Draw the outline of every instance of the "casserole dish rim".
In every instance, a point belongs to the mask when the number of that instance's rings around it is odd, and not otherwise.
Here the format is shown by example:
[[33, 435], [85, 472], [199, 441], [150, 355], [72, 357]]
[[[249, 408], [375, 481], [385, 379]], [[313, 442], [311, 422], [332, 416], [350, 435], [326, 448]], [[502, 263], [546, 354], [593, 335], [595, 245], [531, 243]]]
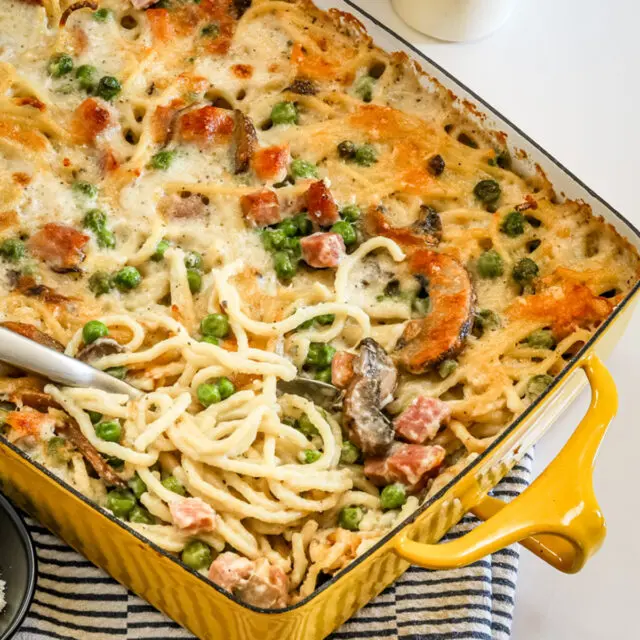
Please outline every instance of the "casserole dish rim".
[[[100, 514], [118, 525], [141, 542], [169, 559], [233, 602], [253, 612], [261, 614], [285, 614], [309, 604], [316, 596], [333, 585], [363, 562], [371, 557], [406, 527], [412, 525], [428, 509], [448, 492], [451, 488], [480, 464], [516, 430], [529, 415], [548, 399], [573, 371], [576, 365], [608, 329], [611, 324], [628, 305], [640, 289], [640, 279], [638, 279], [623, 299], [578, 352], [568, 361], [550, 386], [500, 433], [491, 444], [436, 493], [427, 500], [362, 554], [300, 601], [285, 608], [273, 609], [260, 608], [245, 602], [223, 589], [200, 573], [187, 567], [178, 556], [166, 551], [137, 531], [70, 485], [40, 463], [31, 459], [27, 453], [0, 436], [0, 442], [44, 474], [58, 486], [80, 500]], [[465, 92], [487, 112], [509, 127], [552, 164], [620, 221], [628, 231], [628, 237], [621, 236], [630, 243], [629, 236], [640, 242], [640, 230], [571, 172], [565, 166], [487, 102], [453, 75], [401, 36], [385, 25], [351, 0], [340, 0], [357, 16], [364, 17], [411, 52], [413, 56], [423, 61], [443, 75], [459, 89]]]

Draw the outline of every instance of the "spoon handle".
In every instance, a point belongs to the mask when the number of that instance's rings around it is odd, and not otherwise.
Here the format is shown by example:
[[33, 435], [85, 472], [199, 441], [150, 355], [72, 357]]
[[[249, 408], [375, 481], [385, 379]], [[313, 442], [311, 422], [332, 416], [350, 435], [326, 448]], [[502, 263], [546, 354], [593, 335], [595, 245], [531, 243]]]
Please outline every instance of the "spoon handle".
[[140, 396], [141, 392], [125, 382], [114, 377], [87, 364], [58, 352], [7, 329], [0, 327], [0, 360], [19, 368], [42, 376], [62, 385], [78, 387], [91, 387], [114, 393], [123, 393], [135, 398]]

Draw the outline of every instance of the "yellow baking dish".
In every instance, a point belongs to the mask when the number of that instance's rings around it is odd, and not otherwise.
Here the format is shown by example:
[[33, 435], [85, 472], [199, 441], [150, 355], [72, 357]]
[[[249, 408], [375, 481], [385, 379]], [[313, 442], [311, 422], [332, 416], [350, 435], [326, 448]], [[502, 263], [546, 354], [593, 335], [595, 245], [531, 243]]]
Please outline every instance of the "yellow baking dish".
[[[202, 639], [314, 640], [325, 637], [392, 582], [413, 563], [430, 568], [451, 568], [474, 562], [485, 555], [521, 539], [524, 545], [563, 572], [577, 572], [602, 543], [606, 527], [593, 493], [591, 475], [598, 446], [618, 407], [615, 386], [602, 362], [624, 330], [638, 296], [639, 282], [552, 385], [481, 455], [405, 521], [354, 562], [296, 605], [280, 610], [263, 610], [244, 604], [145, 539], [73, 489], [0, 437], [0, 490], [98, 566]], [[540, 164], [556, 187], [569, 197], [584, 200], [634, 245], [640, 248], [640, 233], [516, 128], [424, 56], [420, 65], [464, 102], [484, 105], [471, 113], [507, 134], [511, 150], [524, 150], [529, 166]], [[576, 396], [586, 380], [591, 386], [592, 402], [584, 418], [555, 461], [521, 496], [508, 505], [486, 496]], [[414, 57], [422, 55], [348, 2], [330, 2], [334, 6], [356, 12], [382, 47], [399, 49]], [[470, 509], [486, 522], [454, 542], [434, 544]]]

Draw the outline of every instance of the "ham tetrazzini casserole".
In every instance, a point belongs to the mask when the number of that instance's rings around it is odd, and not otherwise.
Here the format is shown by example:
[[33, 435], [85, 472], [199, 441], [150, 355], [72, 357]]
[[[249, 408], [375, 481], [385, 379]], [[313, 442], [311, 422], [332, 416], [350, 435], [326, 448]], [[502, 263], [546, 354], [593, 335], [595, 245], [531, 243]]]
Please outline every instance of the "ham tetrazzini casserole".
[[[464, 115], [465, 108], [404, 56], [377, 49], [356, 19], [337, 11], [322, 12], [306, 0], [81, 0], [0, 0], [0, 319], [4, 327], [109, 372], [145, 392], [138, 400], [89, 388], [65, 388], [5, 367], [0, 377], [0, 434], [142, 535], [251, 605], [276, 609], [298, 601], [372, 545], [479, 454], [540, 394], [612, 311], [639, 277], [638, 255], [582, 203], [558, 201], [544, 175], [526, 179], [513, 172], [503, 136], [482, 131]], [[300, 377], [330, 383], [342, 391], [339, 402], [327, 408], [316, 405], [309, 396], [281, 393], [277, 383]]]

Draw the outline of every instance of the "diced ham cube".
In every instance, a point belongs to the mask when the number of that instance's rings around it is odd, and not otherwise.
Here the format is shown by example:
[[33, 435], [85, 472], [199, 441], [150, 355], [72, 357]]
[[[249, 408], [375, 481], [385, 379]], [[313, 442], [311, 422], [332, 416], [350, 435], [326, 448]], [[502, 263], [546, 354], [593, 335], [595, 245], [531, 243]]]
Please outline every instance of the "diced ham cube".
[[262, 180], [276, 183], [280, 182], [286, 178], [288, 169], [291, 159], [290, 151], [288, 145], [280, 145], [259, 149], [253, 154], [252, 163], [253, 168], [257, 176]]
[[104, 101], [93, 98], [87, 98], [76, 108], [73, 115], [72, 126], [74, 132], [76, 136], [81, 143], [90, 144], [94, 143], [98, 135], [105, 131], [112, 123], [111, 112], [108, 106]]
[[217, 557], [210, 566], [208, 575], [209, 579], [225, 590], [233, 593], [237, 586], [248, 580], [255, 567], [254, 562], [244, 557], [232, 552], [224, 552]]
[[347, 352], [339, 352], [335, 354], [331, 364], [332, 366], [332, 372], [331, 377], [333, 385], [341, 389], [343, 389], [347, 387], [355, 374], [353, 368], [353, 362], [356, 356]]
[[159, 143], [165, 143], [172, 125], [172, 122], [179, 110], [185, 106], [184, 100], [176, 97], [169, 105], [163, 106], [164, 105], [157, 106], [151, 117], [151, 134], [154, 142]]
[[392, 447], [389, 454], [385, 457], [368, 458], [365, 462], [364, 469], [365, 476], [375, 484], [381, 486], [396, 482], [400, 482], [411, 488], [416, 488], [425, 479], [440, 467], [446, 455], [445, 449], [438, 445], [425, 446], [421, 445], [396, 443]]
[[181, 529], [194, 533], [205, 532], [210, 532], [216, 530], [216, 514], [212, 507], [199, 498], [187, 498], [170, 503], [170, 511], [175, 525]]
[[262, 227], [272, 225], [281, 220], [281, 212], [280, 207], [276, 193], [270, 190], [263, 190], [263, 191], [245, 195], [241, 197], [240, 202], [242, 212], [244, 217], [255, 226]]
[[28, 249], [33, 255], [46, 263], [54, 270], [61, 272], [76, 270], [79, 265], [84, 259], [83, 247], [89, 240], [89, 236], [67, 225], [55, 223], [48, 223], [28, 240]]
[[417, 444], [421, 444], [435, 437], [442, 424], [446, 423], [451, 415], [450, 405], [439, 399], [426, 396], [418, 396], [394, 421], [396, 435], [409, 442]]
[[309, 266], [317, 268], [337, 267], [341, 260], [346, 255], [346, 249], [344, 241], [340, 234], [329, 232], [318, 232], [301, 239], [302, 257]]
[[211, 106], [206, 106], [199, 109], [190, 111], [181, 116], [180, 121], [180, 133], [183, 140], [187, 142], [192, 142], [203, 145], [225, 141], [232, 135], [235, 125], [233, 116], [231, 111]]
[[338, 207], [330, 191], [323, 180], [312, 183], [307, 192], [307, 204], [308, 214], [311, 220], [322, 226], [327, 226], [331, 225], [339, 220], [339, 214]]
[[225, 552], [218, 556], [209, 569], [209, 577], [214, 583], [252, 605], [264, 608], [280, 608], [288, 605], [288, 578], [281, 568], [273, 566], [264, 558], [253, 561], [231, 552]]

